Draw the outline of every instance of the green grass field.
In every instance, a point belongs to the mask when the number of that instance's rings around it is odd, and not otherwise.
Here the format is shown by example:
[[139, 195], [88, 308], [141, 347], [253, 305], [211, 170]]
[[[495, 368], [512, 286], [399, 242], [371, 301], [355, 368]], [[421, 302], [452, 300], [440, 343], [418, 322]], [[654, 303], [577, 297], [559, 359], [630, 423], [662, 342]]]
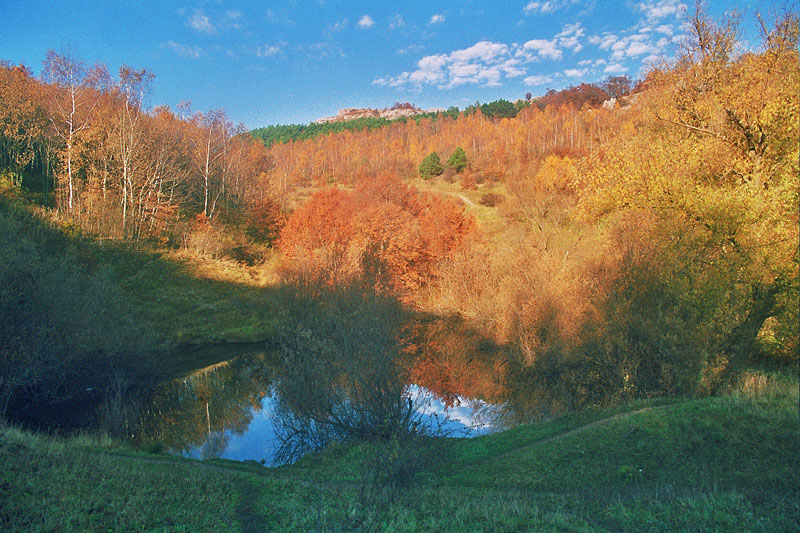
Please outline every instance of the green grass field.
[[651, 400], [604, 410], [591, 410], [470, 440], [446, 440], [436, 461], [393, 499], [362, 493], [363, 448], [341, 445], [282, 468], [265, 468], [255, 464], [214, 461], [204, 462], [134, 451], [99, 438], [81, 437], [63, 440], [5, 427], [0, 432], [0, 529], [7, 531], [460, 531], [800, 531], [800, 426], [798, 422], [798, 383], [795, 375], [758, 373], [757, 387], [751, 387], [753, 372], [721, 396], [699, 399]]

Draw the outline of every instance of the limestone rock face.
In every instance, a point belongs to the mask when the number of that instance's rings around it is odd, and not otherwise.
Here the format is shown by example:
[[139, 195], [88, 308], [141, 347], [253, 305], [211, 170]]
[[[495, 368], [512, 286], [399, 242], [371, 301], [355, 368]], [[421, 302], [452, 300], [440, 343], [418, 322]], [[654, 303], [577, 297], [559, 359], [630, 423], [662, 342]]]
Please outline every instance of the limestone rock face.
[[617, 98], [612, 98], [608, 100], [607, 100], [602, 103], [602, 108], [607, 109], [615, 109], [617, 105]]
[[444, 112], [444, 109], [437, 108], [427, 109], [422, 109], [414, 107], [408, 108], [404, 107], [402, 108], [386, 108], [382, 109], [360, 108], [344, 108], [339, 111], [336, 116], [318, 119], [313, 123], [325, 123], [347, 121], [362, 118], [384, 118], [388, 120], [393, 120], [404, 117], [410, 117], [425, 113]]

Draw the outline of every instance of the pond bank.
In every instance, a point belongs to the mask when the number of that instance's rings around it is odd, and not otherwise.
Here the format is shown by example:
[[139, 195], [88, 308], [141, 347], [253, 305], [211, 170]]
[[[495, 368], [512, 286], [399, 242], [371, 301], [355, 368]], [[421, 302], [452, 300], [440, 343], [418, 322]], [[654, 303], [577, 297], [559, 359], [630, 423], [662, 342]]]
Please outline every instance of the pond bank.
[[797, 380], [775, 390], [694, 400], [648, 401], [610, 409], [586, 411], [468, 441], [450, 441], [445, 459], [419, 475], [419, 480], [392, 503], [360, 498], [360, 448], [343, 446], [307, 458], [292, 466], [277, 469], [224, 461], [201, 462], [122, 449], [112, 443], [85, 439], [60, 440], [7, 428], [0, 429], [0, 501], [4, 502], [0, 525], [4, 530], [224, 530], [349, 529], [426, 531], [565, 529], [631, 531], [644, 529], [782, 531], [796, 530], [800, 514], [797, 502], [796, 459], [800, 452], [797, 415]]

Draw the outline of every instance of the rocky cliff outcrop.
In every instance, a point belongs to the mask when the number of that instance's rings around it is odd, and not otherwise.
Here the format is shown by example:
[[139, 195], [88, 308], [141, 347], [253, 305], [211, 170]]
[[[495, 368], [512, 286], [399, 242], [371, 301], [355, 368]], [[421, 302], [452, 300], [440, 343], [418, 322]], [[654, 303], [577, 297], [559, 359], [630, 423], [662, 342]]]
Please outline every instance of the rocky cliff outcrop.
[[422, 109], [415, 107], [405, 108], [394, 108], [375, 109], [367, 108], [345, 108], [340, 110], [336, 116], [322, 118], [313, 122], [316, 123], [325, 123], [346, 121], [364, 118], [383, 118], [389, 120], [393, 120], [404, 117], [409, 117], [425, 113], [442, 112], [445, 110], [440, 108]]

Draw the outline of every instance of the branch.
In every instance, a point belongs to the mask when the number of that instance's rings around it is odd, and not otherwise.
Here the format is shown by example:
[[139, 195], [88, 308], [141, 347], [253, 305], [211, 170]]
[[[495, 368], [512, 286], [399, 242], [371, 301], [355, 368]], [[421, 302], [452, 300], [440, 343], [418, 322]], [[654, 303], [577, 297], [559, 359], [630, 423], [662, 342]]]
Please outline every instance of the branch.
[[671, 124], [689, 129], [695, 131], [708, 134], [727, 142], [729, 141], [724, 137], [715, 131], [681, 122], [676, 121], [666, 118], [659, 116], [656, 112], [656, 118], [661, 121], [670, 123]]

